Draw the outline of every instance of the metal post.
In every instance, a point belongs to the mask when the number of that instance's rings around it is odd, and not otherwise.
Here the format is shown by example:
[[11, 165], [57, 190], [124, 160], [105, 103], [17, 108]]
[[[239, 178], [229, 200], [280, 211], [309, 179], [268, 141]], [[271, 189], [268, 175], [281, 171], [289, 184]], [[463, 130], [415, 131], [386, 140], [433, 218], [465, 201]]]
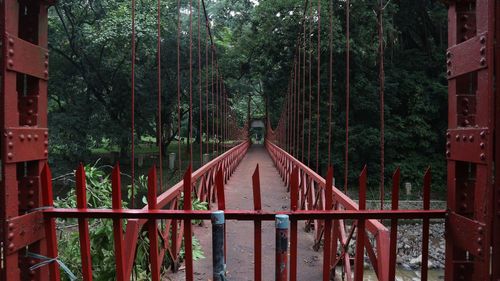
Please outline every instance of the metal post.
[[288, 215], [276, 215], [276, 258], [275, 281], [288, 281], [288, 239], [289, 219]]
[[225, 226], [224, 211], [214, 211], [211, 216], [212, 224], [212, 236], [213, 258], [213, 281], [221, 281], [226, 280], [224, 250], [224, 230]]

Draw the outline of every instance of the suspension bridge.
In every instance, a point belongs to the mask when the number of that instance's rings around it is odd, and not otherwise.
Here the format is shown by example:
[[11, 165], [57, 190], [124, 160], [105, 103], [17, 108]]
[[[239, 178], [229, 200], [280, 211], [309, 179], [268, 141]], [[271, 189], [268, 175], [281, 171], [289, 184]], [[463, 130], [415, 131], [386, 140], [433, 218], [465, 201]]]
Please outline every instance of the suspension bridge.
[[[116, 280], [132, 280], [139, 236], [145, 234], [148, 238], [149, 280], [162, 280], [164, 273], [163, 262], [167, 257], [172, 260], [171, 271], [176, 272], [183, 268], [182, 280], [273, 280], [364, 280], [365, 255], [379, 280], [396, 280], [397, 236], [398, 219], [422, 220], [421, 280], [428, 280], [429, 226], [431, 219], [446, 219], [446, 247], [445, 280], [500, 280], [500, 186], [494, 179], [500, 176], [493, 163], [500, 158], [500, 139], [495, 127], [500, 115], [497, 96], [499, 90], [494, 81], [500, 62], [497, 43], [500, 31], [498, 0], [448, 1], [448, 49], [446, 56], [448, 87], [448, 132], [443, 132], [446, 142], [448, 209], [430, 210], [431, 170], [424, 171], [422, 182], [422, 209], [398, 210], [401, 171], [396, 168], [391, 181], [391, 210], [384, 210], [384, 123], [384, 74], [383, 17], [384, 1], [380, 1], [377, 19], [379, 40], [380, 160], [380, 210], [366, 210], [367, 168], [359, 167], [358, 203], [348, 197], [350, 69], [349, 0], [346, 5], [346, 129], [344, 159], [345, 172], [334, 171], [332, 167], [331, 147], [334, 116], [332, 112], [332, 45], [332, 12], [326, 21], [321, 16], [322, 1], [318, 1], [313, 12], [312, 1], [305, 1], [291, 69], [278, 124], [265, 119], [266, 134], [264, 146], [252, 145], [248, 137], [251, 119], [243, 126], [238, 123], [220, 68], [209, 17], [203, 0], [189, 1], [188, 27], [182, 25], [180, 0], [178, 3], [177, 52], [177, 129], [179, 136], [187, 119], [189, 155], [187, 162], [179, 156], [177, 167], [184, 175], [182, 180], [166, 189], [161, 145], [157, 166], [151, 167], [147, 176], [147, 205], [140, 207], [132, 184], [129, 208], [122, 208], [122, 178], [119, 164], [115, 165], [111, 175], [113, 208], [88, 207], [85, 168], [80, 164], [75, 173], [77, 208], [54, 208], [51, 171], [48, 165], [48, 99], [49, 59], [47, 23], [48, 9], [56, 1], [42, 0], [33, 1], [5, 0], [0, 3], [2, 44], [1, 77], [2, 174], [0, 185], [0, 280], [60, 280], [68, 274], [58, 252], [57, 218], [77, 218], [82, 280], [89, 281], [95, 277], [89, 233], [89, 219], [109, 219], [113, 221], [113, 242], [115, 258]], [[132, 0], [131, 77], [131, 177], [135, 180], [135, 125], [136, 2]], [[161, 1], [158, 1], [157, 100], [157, 124], [162, 124], [161, 71]], [[321, 24], [328, 25], [329, 67], [322, 70], [320, 51], [314, 59], [311, 50], [321, 48]], [[212, 258], [194, 262], [193, 257], [193, 232], [198, 236]], [[205, 153], [216, 151], [215, 157], [196, 170], [192, 171], [193, 145], [199, 145], [200, 163]], [[328, 137], [328, 165], [322, 172], [319, 135]], [[189, 35], [189, 62], [180, 61], [182, 32]], [[300, 261], [312, 252], [319, 253], [317, 265], [306, 269]], [[192, 202], [185, 197], [209, 203], [209, 211], [192, 210]], [[188, 117], [183, 121], [181, 99], [185, 94], [189, 100]], [[189, 85], [181, 85], [181, 67], [189, 67]], [[193, 120], [200, 124], [200, 143], [194, 143]], [[328, 116], [321, 116], [320, 99], [329, 100]], [[328, 131], [320, 132], [320, 118], [328, 118]], [[334, 173], [344, 175], [343, 183], [334, 185]], [[192, 226], [192, 220], [204, 220], [204, 227]], [[163, 136], [161, 125], [156, 127], [158, 139]], [[322, 96], [321, 86], [326, 84], [328, 96]], [[192, 109], [196, 103], [200, 109], [197, 116]], [[316, 43], [310, 38], [317, 28]], [[321, 80], [322, 73], [327, 73], [327, 82]], [[348, 251], [352, 243], [356, 251]], [[182, 154], [179, 140], [178, 155]]]

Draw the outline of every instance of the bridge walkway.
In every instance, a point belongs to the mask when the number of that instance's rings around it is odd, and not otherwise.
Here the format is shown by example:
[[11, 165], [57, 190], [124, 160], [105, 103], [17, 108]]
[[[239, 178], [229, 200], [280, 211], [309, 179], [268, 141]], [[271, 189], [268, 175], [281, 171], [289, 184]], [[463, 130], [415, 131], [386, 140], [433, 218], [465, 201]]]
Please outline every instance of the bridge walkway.
[[[246, 155], [225, 187], [226, 208], [234, 210], [253, 210], [252, 175], [257, 164], [259, 164], [261, 187], [262, 209], [266, 211], [277, 211], [289, 209], [290, 205], [289, 195], [267, 151], [263, 145], [252, 145]], [[254, 226], [253, 222], [241, 221], [228, 221], [226, 225], [227, 239], [227, 260], [228, 280], [234, 280], [249, 281], [253, 280], [254, 264], [254, 255], [253, 236]], [[312, 249], [313, 243], [313, 235], [304, 231], [304, 223], [299, 221], [298, 246], [298, 280], [321, 280], [322, 264], [322, 252], [317, 252]], [[202, 226], [193, 226], [194, 232], [196, 237], [200, 242], [206, 258], [194, 261], [195, 280], [212, 280], [211, 225], [208, 221]], [[275, 233], [274, 222], [262, 222], [262, 280], [274, 280], [275, 268]], [[170, 280], [180, 281], [185, 279], [182, 271], [176, 274], [169, 276]]]

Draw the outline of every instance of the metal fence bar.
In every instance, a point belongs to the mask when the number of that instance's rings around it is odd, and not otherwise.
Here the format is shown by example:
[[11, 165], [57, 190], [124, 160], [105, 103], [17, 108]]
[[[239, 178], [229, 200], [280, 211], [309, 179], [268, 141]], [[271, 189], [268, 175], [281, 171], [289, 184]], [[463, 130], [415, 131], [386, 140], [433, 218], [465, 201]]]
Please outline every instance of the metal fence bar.
[[[53, 200], [52, 177], [51, 172], [49, 167], [46, 162], [41, 173], [41, 184], [42, 190], [46, 190], [42, 194], [42, 202], [44, 206], [53, 206]], [[45, 233], [47, 240], [47, 254], [48, 258], [56, 258], [58, 255], [57, 241], [56, 234], [56, 224], [54, 218], [49, 218], [51, 219], [46, 220], [45, 227]], [[60, 274], [59, 267], [58, 263], [54, 262], [49, 265], [49, 273], [53, 281], [60, 281]]]
[[[363, 281], [364, 259], [364, 250], [365, 246], [364, 243], [366, 233], [365, 232], [365, 219], [359, 219], [357, 223], [356, 249], [355, 260], [355, 275], [354, 277], [356, 281]], [[367, 173], [367, 169], [366, 165], [365, 165], [359, 177], [359, 210], [365, 210], [366, 204], [366, 189]], [[347, 260], [343, 262], [348, 262]]]
[[[90, 249], [90, 242], [89, 233], [88, 222], [86, 218], [78, 218], [78, 226], [80, 241], [80, 247], [82, 267], [82, 275], [84, 281], [92, 281], [92, 267]], [[84, 168], [82, 164], [80, 164], [76, 171], [76, 186], [77, 208], [84, 211], [87, 207], [86, 186], [86, 177]]]
[[[297, 220], [291, 218], [290, 227], [290, 281], [297, 281], [297, 274], [298, 238]], [[290, 207], [291, 211], [296, 211], [298, 207], [298, 202], [299, 176], [298, 167], [294, 167], [291, 176], [291, 186], [290, 195], [291, 205]]]
[[[262, 222], [259, 220], [255, 220], [254, 223], [254, 267], [255, 265], [254, 274], [254, 280], [258, 281], [262, 280]], [[254, 210], [258, 211], [262, 210], [261, 203], [260, 181], [259, 172], [259, 165], [257, 165], [254, 173], [252, 177], [253, 194]]]
[[[125, 280], [124, 261], [124, 257], [123, 232], [123, 228], [122, 219], [118, 218], [113, 220], [113, 230], [114, 248], [116, 268], [116, 274], [117, 280]], [[122, 210], [121, 185], [120, 168], [118, 164], [113, 168], [112, 175], [112, 206], [113, 210]]]
[[[151, 267], [151, 280], [156, 281], [160, 281], [160, 266], [158, 252], [158, 228], [156, 220], [152, 220], [148, 221], [147, 228], [148, 228], [149, 248], [149, 256]], [[148, 206], [149, 210], [153, 210], [157, 208], [156, 202], [157, 182], [156, 168], [154, 165], [150, 170], [148, 176], [148, 191], [147, 196]]]
[[[336, 251], [336, 247], [334, 250], [332, 247], [332, 220], [325, 220], [324, 227], [324, 233], [323, 256], [323, 281], [330, 281], [331, 274], [330, 269], [331, 271], [331, 259], [332, 251]], [[332, 191], [333, 185], [333, 167], [329, 166], [326, 178], [325, 193], [325, 202], [326, 210], [331, 210], [333, 206], [333, 189]]]
[[[395, 281], [396, 266], [397, 246], [397, 235], [398, 219], [391, 219], [390, 241], [389, 262], [389, 281]], [[393, 175], [392, 180], [392, 187], [391, 210], [398, 210], [399, 200], [400, 178], [400, 170], [401, 169], [397, 168]]]
[[[428, 217], [423, 219], [422, 234], [422, 249], [421, 272], [421, 281], [427, 281], [428, 275], [428, 268], [429, 246], [429, 221]], [[424, 175], [423, 196], [423, 210], [430, 210], [430, 199], [431, 177], [431, 171], [429, 167]]]
[[[192, 241], [192, 230], [191, 219], [185, 217], [184, 222], [184, 236], [185, 256], [186, 278], [187, 281], [193, 281], [193, 267], [192, 246], [193, 248]], [[183, 209], [186, 210], [192, 210], [192, 204], [191, 200], [192, 196], [192, 187], [191, 180], [192, 176], [191, 170], [191, 166], [190, 164], [184, 176], [183, 184], [184, 188], [184, 192]]]

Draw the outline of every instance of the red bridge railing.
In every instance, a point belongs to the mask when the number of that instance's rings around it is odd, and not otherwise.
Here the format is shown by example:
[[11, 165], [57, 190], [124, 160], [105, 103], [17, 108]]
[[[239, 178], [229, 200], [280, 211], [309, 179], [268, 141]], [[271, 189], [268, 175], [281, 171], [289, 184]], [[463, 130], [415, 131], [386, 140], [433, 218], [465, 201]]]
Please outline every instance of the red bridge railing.
[[[179, 209], [182, 192], [185, 198], [197, 198], [203, 202], [215, 202], [217, 195], [220, 202], [223, 194], [220, 190], [223, 186], [224, 181], [228, 180], [245, 154], [249, 146], [249, 142], [245, 141], [224, 153], [192, 173], [190, 167], [185, 174], [184, 179], [157, 197], [157, 190], [156, 167], [151, 168], [148, 177], [148, 205], [140, 209], [122, 209], [121, 202], [121, 190], [120, 169], [117, 164], [114, 168], [112, 174], [112, 193], [113, 209], [87, 209], [85, 171], [82, 165], [76, 170], [77, 209], [57, 209], [57, 211], [47, 209], [45, 215], [49, 215], [51, 218], [46, 225], [47, 237], [49, 237], [49, 258], [57, 258], [57, 244], [53, 217], [67, 217], [71, 212], [76, 210], [78, 215], [68, 217], [78, 217], [78, 226], [82, 264], [82, 272], [83, 280], [92, 280], [92, 270], [89, 231], [87, 219], [94, 218], [99, 211], [107, 211], [113, 221], [113, 237], [115, 248], [117, 280], [130, 280], [132, 272], [139, 235], [143, 228], [147, 230], [150, 243], [150, 256], [152, 280], [159, 280], [160, 266], [167, 253], [171, 258], [174, 272], [179, 266], [179, 258], [183, 237], [185, 246], [186, 273], [192, 275], [192, 235], [190, 219], [179, 216], [174, 217], [149, 219], [138, 215], [146, 213], [152, 214], [161, 209], [167, 209], [174, 212]], [[49, 167], [45, 166], [42, 175], [43, 190], [49, 191], [44, 195], [46, 206], [52, 206], [52, 180]], [[58, 263], [50, 263], [51, 280], [59, 280]], [[183, 200], [183, 210], [191, 210], [191, 200]], [[157, 219], [164, 219], [163, 223], [166, 227], [159, 229]], [[122, 219], [127, 219], [126, 231], [123, 233]], [[164, 242], [160, 248], [159, 238]]]
[[[167, 253], [174, 262], [174, 271], [179, 265], [179, 251], [184, 238], [185, 254], [186, 280], [194, 280], [192, 252], [192, 230], [191, 220], [211, 220], [212, 211], [191, 211], [191, 200], [183, 200], [183, 209], [179, 208], [182, 191], [184, 198], [198, 198], [206, 202], [217, 202], [217, 208], [224, 211], [225, 220], [245, 220], [254, 222], [255, 235], [254, 239], [255, 269], [254, 280], [262, 280], [262, 252], [261, 222], [275, 220], [278, 215], [287, 215], [290, 220], [290, 230], [279, 232], [290, 237], [290, 261], [280, 260], [281, 275], [276, 275], [277, 280], [288, 280], [288, 271], [291, 280], [297, 280], [297, 250], [298, 222], [303, 221], [314, 228], [316, 249], [320, 248], [319, 241], [323, 241], [323, 280], [329, 280], [335, 273], [335, 266], [343, 260], [343, 269], [347, 280], [363, 280], [363, 265], [365, 248], [379, 280], [394, 280], [396, 259], [397, 219], [423, 219], [424, 243], [428, 242], [428, 226], [430, 218], [444, 218], [446, 210], [396, 210], [399, 184], [399, 171], [395, 175], [392, 211], [365, 210], [366, 188], [366, 168], [360, 176], [360, 201], [358, 205], [333, 187], [333, 170], [329, 170], [326, 181], [275, 145], [269, 142], [265, 144], [291, 191], [290, 211], [268, 212], [261, 210], [259, 173], [257, 168], [253, 178], [254, 198], [254, 210], [225, 210], [224, 185], [249, 147], [249, 142], [244, 142], [225, 153], [192, 174], [189, 168], [183, 180], [157, 198], [156, 168], [152, 168], [148, 176], [148, 205], [141, 209], [121, 209], [121, 186], [118, 165], [113, 171], [112, 177], [113, 189], [113, 209], [86, 209], [86, 196], [85, 172], [81, 166], [76, 172], [78, 205], [76, 209], [56, 209], [51, 207], [51, 176], [47, 165], [42, 174], [47, 208], [41, 211], [46, 219], [46, 231], [49, 243], [49, 258], [56, 258], [58, 253], [53, 219], [58, 218], [78, 218], [83, 280], [92, 280], [92, 268], [88, 224], [87, 219], [112, 219], [114, 223], [113, 239], [115, 248], [117, 280], [130, 280], [138, 238], [142, 231], [147, 231], [149, 239], [150, 280], [160, 280], [160, 266]], [[351, 269], [351, 258], [347, 248], [353, 238], [353, 232], [357, 230], [354, 275]], [[59, 280], [57, 263], [50, 263], [50, 280]], [[429, 203], [430, 173], [426, 173], [424, 201]], [[380, 223], [379, 219], [392, 219], [392, 227], [390, 232]], [[426, 264], [428, 244], [423, 244], [422, 264]], [[427, 267], [422, 266], [422, 280], [426, 280]], [[122, 232], [122, 220], [127, 220], [126, 232]], [[346, 226], [346, 221], [354, 221], [349, 232]], [[376, 244], [371, 244], [369, 235], [373, 235]], [[166, 227], [159, 227], [160, 219]], [[428, 208], [428, 203], [424, 203], [424, 207]], [[281, 257], [288, 256], [280, 252]]]
[[[378, 220], [365, 217], [367, 172], [365, 165], [359, 177], [359, 205], [333, 185], [333, 169], [329, 167], [326, 180], [304, 164], [270, 141], [266, 139], [266, 147], [290, 193], [292, 210], [317, 211], [340, 213], [352, 211], [359, 215], [359, 219], [354, 221], [351, 226], [347, 229], [347, 217], [334, 220], [324, 220], [317, 218], [306, 221], [306, 230], [314, 229], [314, 249], [318, 250], [323, 243], [323, 268], [324, 280], [335, 274], [335, 269], [342, 260], [343, 272], [348, 280], [352, 280], [351, 257], [348, 250], [353, 234], [357, 230], [355, 260], [354, 265], [355, 271], [354, 278], [362, 281], [365, 250], [379, 280], [394, 280], [396, 267], [397, 219], [408, 219], [409, 217], [423, 219], [423, 225], [422, 266], [421, 271], [422, 281], [427, 279], [428, 246], [429, 240], [429, 219], [427, 211], [430, 205], [430, 170], [426, 171], [424, 178], [423, 195], [423, 210], [408, 210], [402, 213], [395, 212], [398, 208], [400, 172], [398, 168], [393, 177], [392, 204], [392, 211], [375, 211], [380, 216], [376, 219], [392, 219], [390, 231]], [[297, 222], [291, 221], [291, 259], [290, 263], [291, 277], [295, 274], [297, 266], [296, 253], [297, 229]], [[435, 217], [444, 217], [445, 210], [436, 210]], [[370, 243], [373, 239], [375, 244]]]

